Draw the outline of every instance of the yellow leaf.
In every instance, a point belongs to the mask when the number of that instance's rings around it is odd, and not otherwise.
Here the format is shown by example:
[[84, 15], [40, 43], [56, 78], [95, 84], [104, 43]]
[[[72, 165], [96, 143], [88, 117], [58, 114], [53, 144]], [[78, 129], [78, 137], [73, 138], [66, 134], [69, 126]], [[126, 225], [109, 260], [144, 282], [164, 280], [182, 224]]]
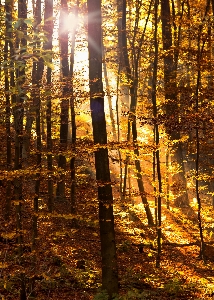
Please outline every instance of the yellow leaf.
[[44, 279], [48, 281], [50, 278], [51, 277], [47, 276], [44, 272], [42, 275], [44, 278]]
[[5, 239], [11, 239], [15, 238], [16, 234], [15, 232], [9, 232], [11, 233], [7, 233], [0, 235]]
[[0, 262], [0, 269], [7, 268], [8, 266], [8, 264]]

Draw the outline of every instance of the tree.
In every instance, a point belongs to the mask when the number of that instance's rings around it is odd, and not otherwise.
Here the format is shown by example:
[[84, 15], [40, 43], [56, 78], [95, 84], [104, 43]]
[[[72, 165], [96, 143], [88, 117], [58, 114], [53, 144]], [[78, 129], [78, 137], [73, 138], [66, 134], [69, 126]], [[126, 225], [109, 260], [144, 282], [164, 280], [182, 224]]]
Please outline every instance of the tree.
[[[130, 86], [130, 91], [131, 99], [129, 115], [128, 120], [127, 141], [129, 142], [131, 137], [131, 127], [132, 129], [132, 133], [134, 149], [135, 161], [135, 166], [137, 174], [137, 180], [138, 186], [141, 196], [142, 201], [144, 205], [148, 220], [148, 224], [152, 226], [154, 225], [153, 219], [145, 193], [140, 162], [139, 156], [139, 152], [137, 142], [137, 130], [136, 117], [137, 101], [138, 81], [138, 77], [139, 79], [138, 73], [140, 54], [141, 47], [144, 40], [144, 36], [150, 12], [151, 6], [151, 1], [150, 3], [150, 7], [142, 36], [140, 38], [138, 47], [135, 50], [135, 41], [136, 37], [134, 33], [132, 49], [133, 65], [133, 71], [132, 73], [128, 55], [127, 41], [126, 30], [126, 0], [123, 1], [122, 22], [122, 43], [123, 49], [122, 53], [123, 53], [124, 64], [126, 69], [126, 73]], [[139, 12], [141, 4], [136, 2], [137, 9], [136, 7], [137, 13], [135, 24], [135, 31], [137, 31], [139, 19]], [[128, 166], [126, 162], [125, 168], [124, 181], [124, 188], [124, 194], [126, 189], [127, 169]], [[127, 163], [129, 159], [127, 156]]]
[[[33, 239], [32, 244], [34, 249], [36, 243], [36, 239], [38, 235], [38, 230], [37, 226], [38, 218], [38, 202], [40, 191], [40, 183], [42, 156], [41, 127], [41, 117], [40, 119], [41, 111], [41, 98], [40, 94], [41, 88], [41, 82], [43, 73], [44, 65], [42, 58], [41, 58], [36, 61], [34, 60], [33, 64], [32, 75], [32, 82], [33, 86], [34, 98], [33, 104], [35, 109], [36, 121], [36, 133], [37, 137], [36, 141], [37, 147], [37, 159], [36, 164], [37, 170], [36, 177], [35, 190], [34, 205], [34, 209], [35, 213], [33, 217]], [[36, 0], [35, 17], [35, 34], [39, 34], [37, 29], [41, 23], [41, 0]], [[40, 49], [42, 43], [35, 37], [34, 53], [36, 57], [37, 47]]]
[[[77, 24], [74, 20], [74, 24], [73, 29], [71, 33], [71, 46], [70, 65], [71, 90], [70, 88], [71, 95], [70, 101], [71, 121], [71, 130], [72, 136], [71, 140], [72, 146], [73, 156], [70, 161], [71, 182], [71, 189], [70, 193], [71, 203], [71, 213], [75, 213], [76, 211], [76, 185], [75, 154], [76, 134], [76, 122], [75, 107], [75, 103], [74, 86], [73, 88], [74, 82], [74, 66], [75, 48], [76, 30]], [[74, 14], [75, 19], [78, 19], [79, 1], [80, 0], [77, 0], [76, 7]], [[77, 221], [74, 221], [74, 226], [76, 222]]]
[[58, 164], [58, 168], [60, 168], [60, 177], [57, 188], [57, 197], [61, 200], [65, 198], [65, 185], [63, 172], [65, 172], [66, 168], [66, 157], [64, 153], [67, 148], [68, 130], [68, 116], [69, 102], [68, 98], [69, 88], [68, 83], [69, 73], [68, 50], [68, 30], [65, 25], [68, 14], [68, 7], [67, 0], [62, 0], [61, 2], [60, 19], [60, 23], [59, 27], [60, 31], [59, 35], [60, 47], [61, 65], [62, 87], [61, 113], [60, 118], [60, 151]]
[[[160, 149], [159, 151], [160, 144], [159, 146], [160, 138], [159, 133], [158, 116], [157, 99], [156, 95], [157, 91], [157, 79], [158, 57], [158, 39], [157, 35], [158, 29], [158, 2], [159, 1], [155, 0], [154, 7], [154, 62], [153, 66], [152, 87], [152, 101], [153, 105], [154, 127], [154, 137], [156, 148], [155, 154], [156, 162], [157, 173], [158, 183], [158, 194], [156, 203], [157, 207], [157, 215], [156, 219], [157, 233], [157, 243], [158, 247], [156, 263], [156, 267], [160, 267], [161, 244], [162, 228], [161, 230], [162, 222], [161, 208], [162, 202], [161, 200], [162, 188], [161, 170], [160, 165]], [[154, 164], [155, 166], [155, 161]]]
[[[51, 124], [52, 116], [52, 99], [50, 91], [51, 91], [52, 75], [52, 71], [50, 67], [51, 66], [47, 67], [46, 78], [47, 99], [46, 102], [46, 112], [47, 134], [47, 168], [49, 173], [48, 180], [48, 208], [49, 212], [52, 212], [53, 208], [53, 188], [52, 171], [53, 167], [52, 150], [52, 122]], [[44, 45], [44, 49], [47, 53], [52, 51], [52, 45], [53, 23], [53, 1], [47, 0], [45, 1], [44, 24], [44, 31], [46, 32], [47, 40]], [[50, 64], [53, 60], [50, 58]], [[50, 57], [51, 57], [52, 57], [52, 53], [50, 53]]]
[[102, 288], [107, 291], [110, 298], [114, 295], [118, 293], [118, 278], [117, 267], [116, 250], [114, 224], [113, 205], [113, 199], [110, 175], [107, 144], [107, 139], [106, 124], [104, 106], [104, 98], [102, 78], [102, 47], [101, 14], [101, 1], [93, 0], [88, 0], [88, 40], [89, 62], [89, 73], [90, 95], [90, 103], [93, 131], [93, 137], [96, 149], [95, 152], [95, 158], [96, 176], [98, 187], [99, 213], [100, 234], [101, 244], [102, 270]]
[[[165, 51], [164, 58], [164, 77], [165, 99], [166, 102], [165, 106], [166, 118], [166, 130], [171, 140], [177, 141], [177, 145], [173, 141], [172, 150], [172, 164], [176, 165], [182, 170], [178, 173], [174, 175], [174, 192], [176, 200], [176, 203], [180, 206], [189, 204], [188, 198], [187, 189], [184, 166], [183, 157], [182, 145], [180, 140], [179, 121], [178, 99], [177, 96], [177, 72], [176, 68], [177, 66], [174, 60], [172, 49], [173, 41], [172, 36], [171, 19], [170, 4], [169, 0], [161, 0], [161, 9], [162, 31], [163, 50]], [[180, 194], [180, 196], [176, 195]]]
[[[14, 110], [13, 112], [14, 116], [15, 138], [15, 151], [14, 166], [14, 170], [22, 170], [22, 143], [23, 131], [24, 103], [25, 95], [24, 91], [25, 75], [25, 61], [21, 59], [21, 55], [26, 52], [27, 41], [26, 37], [27, 33], [27, 25], [24, 21], [27, 17], [27, 6], [25, 0], [21, 0], [18, 4], [18, 15], [19, 21], [17, 30], [16, 34], [16, 38], [15, 45], [17, 53], [21, 53], [19, 54], [18, 59], [15, 63], [16, 86], [17, 92], [12, 98], [13, 100]], [[14, 196], [17, 202], [16, 207], [17, 232], [18, 236], [19, 254], [21, 257], [22, 253], [23, 234], [22, 231], [22, 202], [23, 198], [22, 187], [22, 176], [14, 178]], [[20, 34], [21, 31], [24, 34]]]
[[[7, 16], [7, 18], [5, 18], [5, 31], [6, 31], [4, 51], [4, 62], [8, 61], [8, 65], [5, 69], [4, 67], [5, 77], [5, 111], [6, 117], [5, 124], [7, 144], [7, 169], [8, 171], [12, 169], [11, 136], [11, 124], [10, 120], [11, 116], [11, 98], [9, 92], [10, 87], [15, 85], [14, 84], [14, 73], [12, 69], [13, 64], [9, 57], [9, 54], [11, 58], [12, 57], [14, 52], [12, 40], [12, 6], [11, 4], [8, 0], [5, 4], [5, 9]], [[11, 180], [7, 180], [6, 199], [5, 216], [6, 220], [8, 220], [10, 215], [11, 201]], [[8, 69], [9, 66], [9, 71]]]

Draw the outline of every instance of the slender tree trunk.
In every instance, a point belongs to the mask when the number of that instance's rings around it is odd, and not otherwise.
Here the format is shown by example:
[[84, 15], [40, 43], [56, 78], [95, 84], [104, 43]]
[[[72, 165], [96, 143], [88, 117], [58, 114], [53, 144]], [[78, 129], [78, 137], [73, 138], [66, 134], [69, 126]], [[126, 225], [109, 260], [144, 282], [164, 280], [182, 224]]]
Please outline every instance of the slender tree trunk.
[[[47, 98], [46, 111], [47, 134], [47, 157], [48, 179], [48, 211], [52, 213], [53, 207], [53, 189], [52, 168], [52, 132], [51, 134], [52, 128], [51, 119], [52, 109], [51, 99], [52, 100], [51, 94], [48, 94]], [[44, 25], [44, 29], [46, 33], [47, 37], [47, 41], [44, 45], [44, 50], [51, 52], [52, 50], [52, 45], [53, 23], [53, 1], [51, 0], [45, 0]], [[46, 80], [46, 89], [51, 91], [52, 77], [52, 71], [50, 67], [47, 67]], [[51, 56], [53, 55], [50, 52]]]
[[198, 57], [199, 55], [198, 60], [199, 65], [198, 68], [197, 82], [196, 91], [196, 160], [195, 164], [196, 170], [196, 195], [198, 206], [198, 223], [200, 235], [200, 241], [201, 239], [200, 248], [200, 255], [201, 259], [205, 260], [204, 253], [205, 247], [204, 243], [203, 232], [201, 216], [201, 202], [199, 190], [199, 167], [200, 149], [199, 130], [199, 118], [198, 114], [199, 104], [198, 97], [199, 99], [199, 89], [201, 80], [200, 61], [200, 55], [201, 57], [200, 48], [200, 38], [199, 36], [198, 49], [198, 53], [199, 51]]
[[[108, 149], [97, 146], [98, 147], [95, 153], [95, 157], [96, 177], [98, 185], [99, 213], [100, 234], [101, 244], [102, 268], [102, 288], [107, 291], [109, 298], [118, 293], [118, 275], [116, 253], [113, 207], [113, 199], [110, 175], [108, 155]], [[89, 60], [90, 107], [91, 111], [94, 143], [98, 145], [107, 145], [107, 137], [105, 116], [104, 107], [104, 98], [102, 78], [102, 44], [101, 21], [101, 1], [93, 0], [88, 0], [88, 38]]]
[[114, 116], [112, 108], [112, 101], [110, 93], [110, 87], [108, 77], [107, 68], [105, 60], [105, 50], [103, 50], [103, 62], [104, 60], [103, 67], [104, 75], [106, 86], [107, 98], [108, 100], [109, 112], [111, 123], [112, 128], [113, 140], [115, 141], [117, 140], [116, 133], [115, 125]]
[[[23, 106], [24, 98], [23, 87], [25, 80], [25, 62], [18, 60], [15, 65], [16, 69], [16, 80], [17, 88], [22, 91], [13, 97], [14, 113], [15, 138], [15, 152], [14, 169], [18, 170], [22, 169], [22, 147], [23, 125], [23, 120], [24, 110]], [[22, 245], [23, 241], [22, 224], [22, 176], [14, 178], [14, 197], [16, 201], [16, 216], [17, 230], [19, 250], [19, 255], [22, 256]], [[20, 50], [20, 55], [26, 51], [27, 39], [26, 41], [27, 29], [27, 25], [22, 20], [27, 18], [27, 6], [25, 0], [21, 0], [18, 4], [18, 18], [22, 21], [19, 29], [25, 34], [23, 36], [20, 40], [17, 36], [16, 41], [16, 48]]]
[[158, 117], [158, 111], [156, 98], [157, 84], [157, 78], [158, 56], [158, 41], [157, 37], [158, 27], [158, 0], [155, 0], [154, 7], [154, 21], [155, 25], [154, 34], [154, 64], [153, 69], [152, 90], [153, 115], [155, 121], [154, 128], [155, 126], [154, 134], [155, 132], [156, 154], [156, 160], [157, 172], [158, 186], [157, 207], [157, 241], [158, 249], [156, 261], [156, 267], [160, 267], [161, 251], [161, 239], [162, 235], [161, 224], [161, 208], [162, 210], [161, 204], [162, 184], [161, 173], [160, 164], [160, 160], [159, 139], [160, 141], [159, 134], [159, 129], [157, 117]]
[[[116, 106], [116, 115], [117, 133], [117, 141], [119, 144], [120, 140], [120, 126], [119, 109], [119, 82], [120, 66], [120, 62], [119, 64], [117, 80], [117, 85]], [[122, 200], [123, 197], [122, 192], [122, 178], [123, 174], [122, 167], [122, 158], [120, 149], [118, 148], [119, 163], [120, 175], [120, 181], [119, 185], [120, 199]]]
[[[214, 51], [213, 38], [214, 28], [212, 20], [211, 23], [209, 26], [209, 51], [210, 55], [209, 60], [210, 58], [209, 67], [209, 73], [210, 71], [208, 86], [209, 84], [209, 90], [211, 90], [211, 94], [210, 101], [212, 98], [212, 93], [214, 90], [214, 80], [213, 82], [214, 74], [212, 68], [212, 64]], [[212, 179], [210, 179], [209, 186], [209, 190], [212, 194], [212, 205], [214, 209], [214, 180]], [[212, 14], [214, 17], [214, 0], [211, 1], [212, 5]], [[212, 174], [212, 166], [210, 169], [210, 174]]]
[[167, 209], [170, 209], [169, 191], [169, 150], [167, 145], [166, 154], [166, 199]]
[[175, 199], [175, 203], [179, 206], [184, 206], [189, 205], [186, 180], [184, 167], [182, 146], [180, 140], [180, 131], [176, 128], [179, 124], [179, 116], [177, 95], [176, 72], [176, 66], [171, 49], [172, 49], [172, 39], [171, 20], [170, 22], [171, 17], [169, 0], [161, 0], [161, 8], [162, 30], [163, 50], [165, 51], [164, 60], [164, 75], [165, 97], [167, 103], [165, 107], [167, 119], [166, 124], [166, 131], [169, 135], [170, 139], [179, 141], [176, 146], [175, 143], [172, 147], [173, 153], [171, 159], [172, 163], [181, 169], [181, 172], [176, 173], [173, 177], [174, 184], [173, 185]]
[[[15, 139], [15, 149], [14, 170], [21, 170], [22, 168], [23, 129], [24, 105], [25, 94], [24, 91], [24, 85], [26, 77], [25, 70], [25, 61], [21, 60], [21, 55], [26, 51], [27, 43], [27, 25], [24, 21], [27, 17], [27, 5], [25, 0], [20, 0], [18, 3], [18, 17], [21, 23], [18, 29], [23, 32], [23, 37], [20, 39], [17, 35], [16, 40], [16, 48], [19, 49], [20, 57], [15, 63], [16, 76], [16, 80], [17, 94], [13, 97], [14, 113]], [[22, 180], [23, 180], [22, 176], [14, 178], [14, 197], [16, 201], [16, 218], [18, 250], [19, 258], [21, 258], [23, 251], [23, 236], [22, 215], [23, 193]], [[25, 279], [25, 274], [21, 272], [20, 277], [21, 284], [20, 295], [20, 300], [26, 300]]]
[[[136, 115], [137, 101], [138, 79], [138, 71], [140, 55], [140, 50], [142, 45], [147, 24], [149, 15], [150, 14], [151, 4], [145, 26], [140, 40], [138, 52], [132, 55], [134, 58], [133, 77], [131, 73], [131, 69], [129, 61], [127, 45], [126, 28], [126, 1], [124, 0], [123, 3], [122, 27], [122, 35], [123, 55], [126, 68], [126, 72], [130, 86], [130, 93], [131, 97], [130, 110], [128, 122], [128, 127], [127, 140], [130, 141], [131, 133], [131, 126], [132, 128], [132, 132], [134, 148], [134, 153], [136, 158], [135, 161], [135, 166], [137, 173], [137, 181], [139, 190], [144, 207], [146, 212], [149, 225], [153, 226], [154, 224], [153, 218], [149, 206], [145, 193], [142, 176], [142, 172], [139, 157], [139, 152], [137, 142], [137, 132]], [[125, 194], [126, 186], [126, 180], [128, 164], [129, 158], [127, 157], [126, 161], [124, 179], [124, 187], [123, 194]], [[136, 21], [136, 31], [138, 26], [138, 24]], [[133, 40], [133, 44], [135, 43]], [[135, 51], [133, 48], [133, 52]]]
[[[117, 125], [117, 141], [120, 142], [122, 134], [121, 133], [121, 128], [120, 124], [121, 122], [124, 118], [120, 115], [124, 105], [122, 104], [126, 104], [129, 103], [129, 96], [128, 87], [125, 87], [122, 83], [120, 79], [120, 74], [123, 69], [124, 69], [123, 56], [121, 49], [122, 49], [122, 20], [123, 4], [123, 0], [116, 0], [117, 10], [118, 16], [117, 20], [118, 38], [118, 51], [117, 49], [118, 65], [117, 86], [117, 96], [116, 103]], [[121, 200], [124, 200], [124, 194], [123, 190], [124, 190], [125, 192], [126, 187], [123, 188], [123, 179], [122, 160], [122, 156], [119, 148], [118, 151], [119, 160], [120, 174], [120, 196]], [[124, 106], [125, 110], [127, 109]]]
[[[75, 162], [75, 158], [76, 146], [75, 148], [76, 140], [76, 125], [75, 104], [75, 99], [73, 87], [74, 71], [73, 73], [74, 61], [75, 44], [76, 34], [76, 22], [73, 27], [72, 38], [71, 37], [72, 42], [71, 47], [70, 64], [70, 68], [71, 88], [70, 109], [71, 111], [71, 121], [72, 137], [71, 141], [72, 145], [73, 156], [70, 161], [71, 182], [71, 189], [70, 193], [71, 201], [71, 213], [75, 214], [76, 212], [76, 181]], [[79, 0], [77, 0], [77, 7], [75, 13], [75, 19], [77, 19], [78, 18]], [[74, 218], [73, 224], [75, 227], [76, 223], [76, 221]]]
[[202, 47], [201, 44], [201, 37], [203, 28], [203, 24], [208, 13], [210, 6], [210, 0], [207, 0], [207, 1], [204, 18], [200, 26], [199, 25], [198, 40], [197, 65], [198, 69], [197, 76], [197, 80], [195, 96], [196, 100], [195, 106], [196, 108], [196, 160], [195, 164], [196, 172], [196, 195], [198, 206], [198, 222], [200, 237], [200, 256], [203, 261], [205, 258], [204, 254], [205, 248], [203, 233], [202, 221], [201, 214], [201, 202], [199, 190], [199, 174], [200, 176], [199, 170], [200, 148], [200, 143], [199, 132], [200, 128], [199, 113], [199, 91], [201, 84], [201, 78], [202, 58], [204, 49], [205, 41], [203, 41]]
[[[124, 24], [125, 21], [123, 17], [124, 11], [124, 4], [126, 6], [126, 2], [124, 3], [124, 1], [125, 0], [116, 0], [117, 4], [117, 9], [118, 17], [117, 21], [118, 37], [118, 50], [117, 54], [119, 67], [119, 78], [120, 79], [120, 73], [126, 70], [126, 63], [124, 55], [122, 50], [124, 46], [123, 35], [124, 37], [124, 27], [126, 31], [126, 24]], [[121, 108], [120, 111], [125, 110], [126, 112], [129, 108], [129, 89], [128, 85], [123, 83], [122, 81], [123, 80], [119, 80], [120, 93], [120, 104]], [[123, 119], [122, 117], [121, 120]]]
[[[36, 137], [37, 147], [37, 159], [36, 163], [38, 172], [36, 174], [35, 190], [34, 205], [34, 211], [35, 213], [33, 217], [33, 228], [32, 245], [33, 250], [36, 243], [36, 239], [38, 235], [38, 230], [37, 226], [38, 218], [38, 202], [40, 190], [40, 185], [41, 167], [42, 157], [41, 153], [42, 149], [41, 136], [41, 107], [40, 90], [44, 64], [41, 58], [37, 61], [33, 62], [32, 80], [34, 91], [34, 103], [33, 103], [35, 111], [36, 119], [36, 131], [37, 139]], [[38, 32], [37, 28], [41, 23], [41, 0], [36, 0], [35, 19], [36, 24], [35, 31], [38, 36]], [[36, 55], [36, 47], [41, 48], [41, 44], [39, 41], [35, 43], [34, 51]]]
[[[5, 76], [5, 94], [6, 104], [5, 102], [6, 108], [6, 117], [5, 121], [6, 129], [6, 138], [7, 160], [7, 170], [10, 171], [12, 166], [11, 140], [11, 126], [10, 122], [11, 112], [11, 101], [9, 93], [10, 85], [14, 86], [14, 83], [12, 82], [11, 81], [13, 77], [13, 71], [9, 71], [6, 67], [4, 70]], [[6, 36], [4, 50], [4, 61], [8, 61], [9, 59], [8, 55], [12, 56], [13, 55], [12, 32], [11, 28], [12, 20], [12, 6], [10, 2], [6, 2], [5, 4], [6, 18], [5, 17]], [[11, 180], [8, 179], [6, 185], [6, 201], [5, 214], [5, 218], [7, 221], [9, 220], [11, 204]], [[12, 67], [11, 62], [9, 66], [10, 67]]]
[[59, 181], [57, 187], [57, 198], [61, 200], [65, 199], [65, 177], [64, 173], [66, 169], [66, 157], [64, 153], [67, 149], [68, 131], [68, 121], [69, 103], [68, 96], [69, 90], [68, 81], [69, 73], [68, 50], [68, 31], [66, 22], [66, 18], [68, 14], [68, 7], [67, 0], [61, 0], [60, 22], [59, 27], [59, 39], [60, 47], [61, 65], [62, 87], [61, 113], [60, 118], [61, 118], [60, 125], [60, 150], [61, 154], [59, 155], [58, 166], [61, 170], [59, 172]]

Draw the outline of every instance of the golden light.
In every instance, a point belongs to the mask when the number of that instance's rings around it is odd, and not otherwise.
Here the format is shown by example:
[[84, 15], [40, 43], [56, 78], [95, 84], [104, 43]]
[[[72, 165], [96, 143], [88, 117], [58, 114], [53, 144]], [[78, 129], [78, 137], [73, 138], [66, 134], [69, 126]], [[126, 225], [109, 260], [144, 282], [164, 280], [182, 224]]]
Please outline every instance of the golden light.
[[79, 23], [79, 19], [77, 15], [75, 13], [71, 12], [66, 15], [65, 13], [63, 16], [63, 18], [62, 23], [63, 21], [62, 31], [66, 31], [70, 33], [74, 33], [78, 27]]

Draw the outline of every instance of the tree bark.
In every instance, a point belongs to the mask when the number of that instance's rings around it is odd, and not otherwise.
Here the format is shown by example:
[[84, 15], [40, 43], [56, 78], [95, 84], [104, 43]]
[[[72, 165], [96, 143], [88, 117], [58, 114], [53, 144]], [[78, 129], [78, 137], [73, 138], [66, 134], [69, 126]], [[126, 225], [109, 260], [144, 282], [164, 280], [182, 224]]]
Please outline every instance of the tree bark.
[[[51, 98], [51, 94], [48, 93], [46, 105], [46, 112], [47, 134], [47, 153], [48, 151], [47, 157], [48, 179], [48, 211], [52, 213], [53, 207], [53, 190], [52, 169], [52, 132], [51, 134], [52, 128], [51, 119], [52, 109]], [[53, 23], [53, 1], [51, 0], [45, 0], [44, 24], [44, 29], [47, 35], [47, 40], [45, 44], [44, 45], [44, 49], [51, 52], [52, 50], [52, 45]], [[52, 75], [52, 71], [50, 67], [47, 67], [46, 80], [46, 89], [51, 91]]]
[[68, 95], [69, 91], [68, 82], [69, 73], [68, 50], [68, 30], [66, 27], [66, 18], [68, 15], [68, 7], [67, 0], [61, 0], [60, 22], [59, 27], [59, 40], [60, 46], [61, 64], [62, 86], [62, 93], [60, 123], [60, 150], [61, 154], [59, 156], [58, 164], [58, 168], [60, 168], [59, 175], [59, 181], [57, 187], [57, 198], [61, 200], [65, 200], [65, 186], [64, 177], [65, 177], [63, 173], [66, 169], [66, 157], [64, 153], [67, 149], [68, 129], [68, 118], [69, 104]]
[[[22, 151], [23, 123], [24, 111], [23, 104], [25, 95], [23, 91], [23, 87], [25, 80], [25, 61], [19, 60], [15, 63], [16, 77], [16, 84], [20, 88], [17, 94], [12, 96], [12, 100], [14, 107], [13, 113], [14, 113], [15, 140], [15, 150], [14, 169], [18, 170], [22, 169]], [[14, 197], [16, 201], [16, 217], [17, 231], [19, 250], [19, 256], [23, 255], [22, 254], [23, 233], [22, 232], [22, 203], [23, 199], [22, 190], [22, 177], [20, 176], [15, 178], [13, 182], [14, 186]], [[20, 55], [26, 51], [27, 39], [26, 40], [27, 30], [27, 26], [23, 20], [27, 18], [27, 6], [25, 0], [21, 0], [18, 4], [18, 18], [22, 21], [19, 30], [24, 33], [23, 37], [20, 39], [16, 36], [16, 48], [19, 49]]]
[[[27, 5], [26, 0], [20, 0], [18, 3], [18, 18], [21, 23], [18, 30], [23, 32], [23, 37], [20, 39], [17, 34], [15, 42], [15, 46], [19, 51], [20, 55], [20, 59], [14, 63], [16, 72], [16, 76], [17, 94], [13, 98], [14, 112], [15, 140], [15, 149], [14, 170], [22, 170], [22, 159], [23, 137], [23, 129], [24, 107], [25, 92], [24, 91], [24, 84], [26, 79], [25, 68], [26, 62], [21, 59], [21, 55], [26, 51], [27, 43], [27, 25], [23, 22], [27, 17]], [[23, 253], [23, 224], [22, 220], [23, 200], [23, 182], [22, 184], [23, 176], [18, 176], [13, 180], [14, 188], [14, 197], [16, 201], [16, 229], [17, 233], [18, 255], [20, 260]], [[25, 280], [25, 274], [21, 272], [20, 277], [21, 288], [20, 291], [20, 300], [26, 299]]]
[[208, 13], [210, 6], [210, 0], [207, 0], [207, 2], [204, 17], [202, 22], [199, 27], [198, 34], [197, 49], [197, 70], [198, 68], [197, 75], [197, 80], [195, 96], [196, 101], [195, 105], [196, 111], [195, 109], [196, 117], [196, 160], [195, 164], [196, 178], [196, 195], [198, 207], [198, 216], [197, 214], [200, 237], [200, 257], [203, 261], [205, 258], [205, 246], [203, 232], [202, 220], [201, 213], [201, 208], [202, 208], [200, 195], [199, 186], [199, 179], [200, 171], [199, 173], [200, 157], [200, 142], [199, 133], [200, 129], [199, 112], [200, 103], [199, 102], [199, 91], [201, 84], [201, 80], [202, 58], [205, 44], [204, 40], [201, 47], [202, 36], [202, 32], [204, 24], [203, 24]]
[[95, 155], [96, 178], [98, 185], [99, 215], [102, 264], [102, 288], [107, 291], [109, 298], [118, 293], [118, 275], [116, 253], [113, 206], [113, 199], [110, 175], [108, 155], [108, 149], [105, 147], [101, 147], [98, 145], [103, 145], [107, 146], [107, 136], [105, 115], [104, 108], [104, 98], [102, 78], [102, 46], [101, 15], [101, 1], [93, 0], [88, 0], [88, 39], [89, 61], [89, 73], [90, 95], [90, 104], [92, 120], [94, 144], [98, 146]]
[[157, 118], [158, 116], [158, 112], [156, 95], [157, 87], [157, 80], [158, 58], [158, 42], [157, 38], [158, 26], [158, 0], [155, 0], [154, 7], [154, 19], [155, 25], [154, 32], [154, 64], [153, 68], [152, 89], [152, 96], [153, 110], [153, 114], [155, 122], [154, 126], [154, 130], [156, 149], [156, 154], [155, 152], [156, 159], [157, 177], [158, 183], [158, 187], [157, 192], [158, 190], [157, 203], [157, 220], [156, 224], [157, 228], [157, 244], [158, 248], [156, 260], [156, 267], [160, 267], [161, 253], [161, 242], [162, 232], [161, 228], [162, 222], [162, 206], [161, 208], [162, 202], [161, 196], [162, 192], [162, 181], [161, 176], [160, 159], [159, 140], [160, 142], [159, 131], [159, 127]]
[[[74, 214], [76, 213], [76, 179], [75, 160], [75, 156], [76, 146], [75, 148], [76, 140], [76, 124], [75, 103], [75, 99], [73, 87], [74, 71], [73, 73], [74, 62], [76, 31], [76, 22], [73, 27], [71, 42], [71, 47], [70, 64], [70, 68], [71, 88], [70, 108], [71, 112], [71, 127], [72, 133], [71, 131], [72, 136], [71, 140], [72, 146], [73, 156], [70, 161], [71, 182], [70, 192], [71, 208], [71, 213]], [[79, 0], [77, 0], [77, 7], [75, 11], [75, 19], [77, 19], [78, 18]], [[73, 225], [76, 226], [76, 219], [73, 219]]]
[[[41, 58], [37, 61], [33, 61], [32, 81], [34, 92], [35, 92], [34, 97], [34, 103], [33, 103], [35, 111], [36, 119], [36, 130], [37, 154], [36, 165], [37, 169], [35, 186], [34, 207], [34, 211], [35, 213], [33, 217], [33, 227], [32, 248], [34, 249], [36, 243], [36, 239], [38, 235], [38, 230], [37, 226], [38, 218], [38, 202], [40, 190], [40, 185], [41, 167], [42, 157], [41, 150], [42, 152], [41, 131], [41, 116], [40, 118], [41, 110], [40, 112], [41, 104], [40, 91], [41, 83], [43, 72], [44, 66], [43, 61]], [[41, 0], [36, 0], [35, 19], [36, 23], [35, 28], [35, 33], [38, 34], [38, 27], [41, 23]], [[41, 44], [40, 41], [36, 41], [34, 49], [36, 55], [36, 47], [40, 48]]]
[[[10, 171], [12, 166], [11, 140], [11, 125], [10, 121], [11, 113], [11, 98], [9, 94], [9, 92], [10, 86], [14, 86], [14, 73], [12, 70], [8, 71], [8, 70], [7, 66], [4, 70], [5, 78], [5, 110], [6, 116], [5, 118], [6, 134], [7, 164], [7, 171]], [[12, 23], [12, 6], [10, 2], [6, 2], [5, 5], [6, 16], [5, 20], [6, 34], [4, 50], [4, 61], [6, 62], [8, 59], [8, 55], [13, 56], [12, 33], [11, 27]], [[8, 222], [10, 216], [11, 200], [11, 180], [7, 180], [6, 187], [6, 199], [5, 214], [5, 218]], [[11, 70], [13, 66], [10, 64]]]

